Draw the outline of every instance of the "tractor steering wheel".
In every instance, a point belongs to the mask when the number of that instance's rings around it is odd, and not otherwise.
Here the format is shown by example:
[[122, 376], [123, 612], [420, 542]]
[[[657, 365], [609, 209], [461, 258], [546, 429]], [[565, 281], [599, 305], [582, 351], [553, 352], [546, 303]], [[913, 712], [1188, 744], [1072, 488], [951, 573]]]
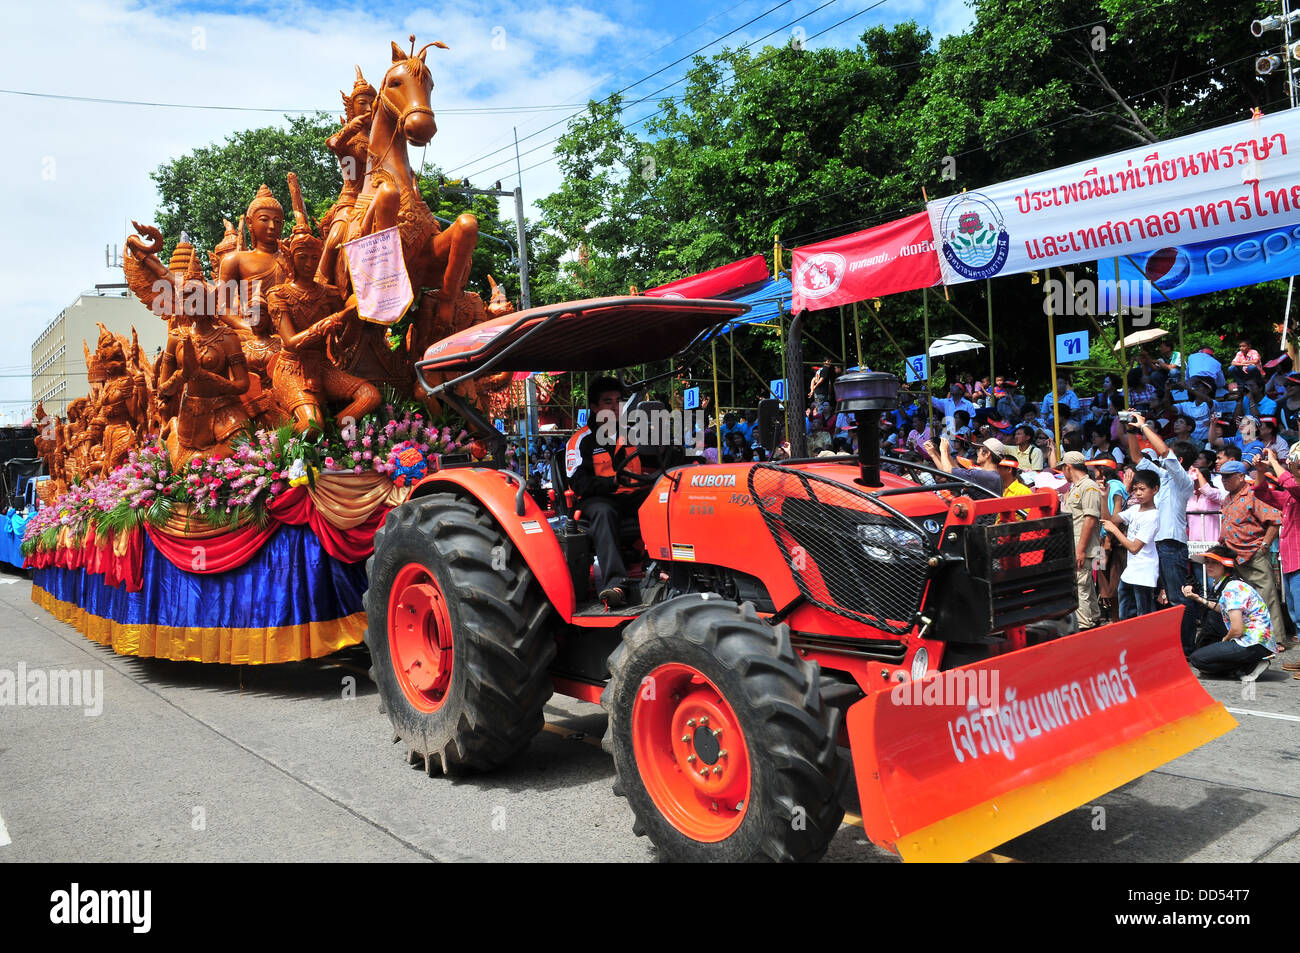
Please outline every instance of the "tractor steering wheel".
[[666, 466], [649, 473], [637, 473], [631, 472], [626, 469], [628, 463], [632, 460], [638, 458], [638, 449], [632, 449], [615, 468], [616, 480], [623, 485], [637, 485], [650, 486], [657, 482], [667, 470]]

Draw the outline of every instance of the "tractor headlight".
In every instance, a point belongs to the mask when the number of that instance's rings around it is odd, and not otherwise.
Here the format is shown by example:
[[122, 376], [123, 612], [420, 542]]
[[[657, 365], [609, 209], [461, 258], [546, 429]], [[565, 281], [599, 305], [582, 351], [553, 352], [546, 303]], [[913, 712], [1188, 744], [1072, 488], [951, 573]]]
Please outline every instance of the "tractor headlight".
[[917, 681], [923, 678], [927, 674], [928, 668], [928, 650], [924, 647], [919, 647], [912, 660], [911, 667], [911, 680]]
[[879, 524], [863, 524], [857, 526], [858, 538], [867, 556], [874, 560], [883, 561], [891, 561], [900, 556], [911, 554], [918, 557], [923, 555], [923, 539], [918, 533], [892, 526]]

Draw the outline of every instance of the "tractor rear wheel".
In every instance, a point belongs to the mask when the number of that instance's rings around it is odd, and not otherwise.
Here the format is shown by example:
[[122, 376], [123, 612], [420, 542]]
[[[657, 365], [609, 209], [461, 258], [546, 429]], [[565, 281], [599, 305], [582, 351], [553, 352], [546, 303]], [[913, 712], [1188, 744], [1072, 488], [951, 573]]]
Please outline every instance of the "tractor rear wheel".
[[411, 764], [423, 757], [427, 773], [455, 774], [494, 768], [518, 754], [543, 727], [543, 707], [552, 693], [548, 670], [556, 649], [548, 623], [552, 610], [513, 544], [475, 500], [441, 492], [413, 500], [391, 511], [375, 539], [375, 553], [368, 562], [369, 588], [365, 597], [368, 625], [366, 640], [374, 664], [371, 671], [397, 739], [405, 742]]
[[665, 602], [630, 624], [610, 661], [611, 679], [601, 699], [610, 716], [605, 745], [614, 757], [618, 780], [614, 792], [627, 798], [635, 816], [634, 833], [649, 835], [664, 859], [679, 861], [809, 861], [821, 858], [845, 814], [840, 799], [849, 772], [836, 747], [840, 712], [821, 701], [818, 665], [801, 660], [792, 649], [788, 626], [769, 626], [748, 603], [740, 605], [706, 595], [688, 595]]

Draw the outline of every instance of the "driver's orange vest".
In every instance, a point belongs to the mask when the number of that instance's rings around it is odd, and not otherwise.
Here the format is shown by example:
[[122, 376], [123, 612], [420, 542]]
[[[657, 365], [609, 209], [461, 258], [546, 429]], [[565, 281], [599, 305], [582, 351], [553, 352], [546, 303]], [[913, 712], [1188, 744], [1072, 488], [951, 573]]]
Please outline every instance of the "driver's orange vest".
[[[621, 439], [616, 445], [612, 454], [608, 448], [596, 443], [592, 452], [592, 462], [595, 475], [601, 478], [617, 478], [617, 473], [614, 463], [615, 456], [620, 456], [630, 450]], [[565, 459], [566, 475], [571, 477], [581, 464], [580, 443], [592, 431], [587, 427], [574, 433], [567, 442]], [[622, 472], [637, 474], [643, 473], [639, 458], [632, 455], [622, 466]], [[638, 486], [626, 486], [618, 485], [614, 493], [624, 494], [640, 492], [642, 488]]]

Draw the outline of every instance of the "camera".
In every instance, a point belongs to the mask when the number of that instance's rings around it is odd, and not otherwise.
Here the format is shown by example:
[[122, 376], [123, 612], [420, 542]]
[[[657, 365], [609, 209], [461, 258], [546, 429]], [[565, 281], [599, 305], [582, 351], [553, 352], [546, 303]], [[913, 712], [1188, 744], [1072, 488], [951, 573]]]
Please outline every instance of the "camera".
[[1137, 415], [1135, 412], [1126, 410], [1127, 411], [1120, 411], [1117, 415], [1117, 419], [1122, 423], [1127, 425], [1132, 423], [1136, 419]]

